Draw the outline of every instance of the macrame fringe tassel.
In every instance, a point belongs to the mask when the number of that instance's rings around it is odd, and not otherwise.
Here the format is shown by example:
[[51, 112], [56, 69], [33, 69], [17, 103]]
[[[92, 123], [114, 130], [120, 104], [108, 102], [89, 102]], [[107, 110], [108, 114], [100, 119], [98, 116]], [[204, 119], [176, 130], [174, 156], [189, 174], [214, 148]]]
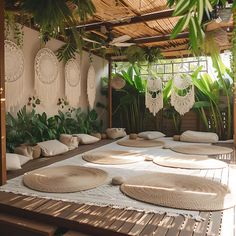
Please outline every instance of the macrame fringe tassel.
[[12, 108], [13, 110], [20, 105], [22, 98], [24, 88], [23, 83], [23, 77], [22, 77], [17, 80], [13, 82], [7, 82], [5, 83], [6, 99], [6, 111], [9, 112]]
[[53, 81], [53, 82], [49, 84], [43, 83], [37, 78], [37, 75], [35, 75], [35, 90], [38, 97], [44, 104], [52, 104], [56, 102], [58, 98], [58, 96], [59, 82], [60, 82], [58, 78]]
[[161, 79], [148, 79], [147, 82], [146, 90], [145, 95], [145, 102], [146, 108], [148, 108], [151, 113], [155, 116], [159, 111], [159, 110], [163, 108], [163, 98], [162, 87], [162, 83]]
[[80, 82], [78, 85], [74, 87], [70, 86], [70, 85], [66, 80], [65, 82], [65, 93], [68, 103], [69, 101], [70, 106], [75, 107], [75, 108], [78, 107], [79, 103], [80, 93], [81, 95], [80, 86]]

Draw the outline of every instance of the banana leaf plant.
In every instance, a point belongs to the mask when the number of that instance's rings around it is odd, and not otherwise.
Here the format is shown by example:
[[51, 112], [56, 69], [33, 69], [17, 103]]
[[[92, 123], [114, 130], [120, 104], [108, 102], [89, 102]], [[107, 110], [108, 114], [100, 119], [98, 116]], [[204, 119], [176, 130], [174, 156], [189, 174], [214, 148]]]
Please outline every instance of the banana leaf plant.
[[[205, 27], [208, 22], [212, 20], [212, 13], [217, 5], [225, 6], [227, 0], [167, 0], [167, 5], [170, 7], [176, 6], [174, 11], [173, 16], [179, 16], [179, 19], [172, 32], [171, 38], [175, 38], [180, 32], [184, 31], [189, 30], [190, 48], [195, 55], [201, 54], [201, 46], [204, 42], [205, 32]], [[233, 9], [235, 8], [235, 2], [234, 0]]]
[[[192, 75], [192, 79], [194, 84], [196, 88], [195, 93], [195, 97], [196, 101], [194, 105], [194, 109], [198, 112], [206, 130], [215, 132], [219, 135], [220, 139], [228, 139], [232, 138], [232, 97], [233, 93], [232, 90], [233, 85], [226, 76], [218, 73], [218, 79], [214, 80], [210, 75], [206, 73], [199, 75], [201, 68], [198, 68]], [[229, 77], [230, 75], [230, 71], [226, 70]], [[225, 97], [224, 101], [221, 100]]]
[[143, 130], [144, 121], [146, 110], [144, 102], [144, 98], [146, 86], [146, 81], [141, 78], [140, 72], [140, 68], [136, 64], [130, 66], [127, 71], [121, 71], [120, 76], [126, 81], [126, 85], [123, 89], [117, 90], [113, 90], [113, 95], [112, 99], [113, 103], [113, 122], [116, 126], [125, 127], [128, 133], [133, 132], [139, 132]]

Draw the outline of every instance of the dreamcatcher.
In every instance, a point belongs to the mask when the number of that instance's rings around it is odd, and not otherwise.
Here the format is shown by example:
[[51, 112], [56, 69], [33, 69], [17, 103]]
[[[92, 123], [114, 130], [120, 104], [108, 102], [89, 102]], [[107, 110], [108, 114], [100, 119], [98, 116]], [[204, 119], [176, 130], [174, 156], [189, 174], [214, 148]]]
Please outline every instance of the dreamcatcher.
[[57, 99], [58, 95], [59, 84], [58, 73], [58, 61], [53, 51], [48, 48], [44, 48], [40, 50], [39, 50], [35, 58], [35, 89], [38, 96], [40, 100], [46, 101], [46, 103], [52, 103]]
[[[4, 41], [5, 55], [5, 78], [6, 100], [6, 107], [7, 111], [9, 111], [11, 107], [18, 105], [22, 97], [23, 91], [23, 85], [24, 63], [24, 59], [23, 52], [14, 42], [7, 40]], [[16, 91], [18, 91], [17, 93], [16, 95]]]
[[[177, 77], [175, 79], [174, 77], [173, 83], [171, 97], [171, 103], [173, 107], [174, 105], [175, 110], [181, 115], [183, 115], [190, 110], [193, 106], [195, 102], [194, 93], [194, 87], [191, 78], [187, 77], [188, 78]], [[179, 95], [182, 94], [184, 95]]]
[[93, 109], [95, 101], [96, 93], [96, 77], [95, 70], [92, 64], [90, 64], [90, 65], [87, 76], [87, 89], [88, 101], [90, 109]]
[[81, 93], [80, 89], [81, 74], [80, 69], [80, 65], [75, 59], [71, 59], [69, 60], [68, 60], [65, 66], [65, 94], [69, 103], [72, 107], [77, 107], [79, 102], [79, 98]]
[[145, 95], [145, 105], [154, 116], [158, 113], [159, 110], [163, 108], [163, 98], [162, 87], [162, 83], [161, 79], [157, 78], [157, 79], [148, 78], [147, 81], [147, 83]]

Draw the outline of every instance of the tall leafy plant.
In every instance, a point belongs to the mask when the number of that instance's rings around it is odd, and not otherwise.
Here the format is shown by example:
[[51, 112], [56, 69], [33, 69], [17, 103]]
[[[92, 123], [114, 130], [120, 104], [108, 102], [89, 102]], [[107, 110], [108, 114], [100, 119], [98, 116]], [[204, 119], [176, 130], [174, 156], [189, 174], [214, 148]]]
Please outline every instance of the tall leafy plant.
[[[195, 94], [196, 98], [196, 102], [194, 107], [199, 113], [202, 121], [205, 127], [208, 131], [212, 131], [217, 132], [221, 139], [230, 139], [232, 136], [232, 98], [231, 100], [232, 94], [232, 84], [225, 76], [221, 74], [218, 80], [214, 80], [209, 74], [205, 73], [200, 75], [199, 79], [199, 74], [200, 68], [192, 75], [193, 82], [196, 88]], [[221, 100], [225, 97], [225, 101]], [[228, 70], [228, 76], [230, 73]]]
[[141, 78], [140, 72], [140, 68], [136, 65], [131, 65], [127, 71], [122, 71], [119, 75], [126, 81], [126, 85], [123, 89], [119, 90], [113, 90], [113, 120], [115, 124], [122, 127], [126, 127], [127, 132], [138, 132], [143, 130], [144, 121], [145, 113], [144, 94], [146, 86], [146, 81]]

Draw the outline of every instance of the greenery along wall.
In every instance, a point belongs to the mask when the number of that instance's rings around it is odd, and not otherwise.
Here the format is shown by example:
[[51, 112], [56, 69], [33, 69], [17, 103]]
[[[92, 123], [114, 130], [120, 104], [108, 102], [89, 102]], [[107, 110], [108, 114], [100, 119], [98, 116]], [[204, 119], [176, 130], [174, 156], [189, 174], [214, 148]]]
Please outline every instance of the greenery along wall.
[[[173, 108], [170, 103], [170, 99], [172, 84], [172, 78], [167, 82], [163, 83], [163, 92], [164, 108], [154, 117], [145, 107], [145, 93], [146, 83], [144, 77], [142, 76], [140, 67], [135, 64], [130, 66], [127, 70], [123, 70], [119, 73], [115, 73], [114, 76], [120, 75], [126, 82], [125, 88], [119, 89], [113, 89], [113, 127], [125, 127], [128, 133], [133, 132], [138, 132], [152, 128], [167, 132], [166, 127], [166, 122], [172, 123], [175, 129], [171, 135], [180, 133], [181, 129], [181, 122], [182, 118]], [[232, 74], [229, 69], [225, 69], [221, 74], [222, 68], [218, 67], [217, 74], [218, 79], [215, 79], [206, 72], [200, 73], [202, 70], [202, 65], [195, 70], [195, 72], [189, 75], [192, 79], [195, 86], [195, 101], [196, 101], [192, 110], [199, 116], [200, 122], [199, 129], [206, 131], [212, 131], [217, 133], [221, 139], [227, 139], [232, 138], [232, 102], [233, 91]]]
[[16, 117], [7, 112], [6, 119], [6, 131], [7, 135], [6, 139], [7, 143], [7, 151], [13, 151], [15, 147], [21, 144], [27, 144], [32, 145], [38, 142], [54, 139], [59, 139], [60, 134], [68, 134], [85, 133], [89, 134], [93, 132], [102, 132], [102, 120], [100, 120], [95, 110], [84, 112], [79, 108], [75, 109], [71, 109], [66, 112], [63, 112], [59, 110], [57, 115], [50, 117], [49, 118], [45, 112], [41, 114], [37, 113], [35, 109], [27, 111], [26, 105], [20, 110], [18, 111]]

